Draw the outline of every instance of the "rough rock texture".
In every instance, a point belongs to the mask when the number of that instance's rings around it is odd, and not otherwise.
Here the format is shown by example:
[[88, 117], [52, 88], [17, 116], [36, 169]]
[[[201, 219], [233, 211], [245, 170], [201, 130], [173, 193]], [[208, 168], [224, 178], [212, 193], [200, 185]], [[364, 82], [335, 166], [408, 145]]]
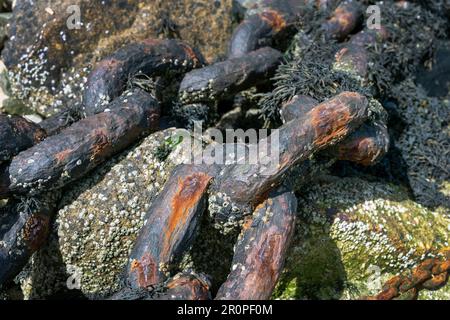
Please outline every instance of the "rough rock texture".
[[[232, 0], [205, 1], [199, 0], [184, 0], [180, 1], [154, 0], [139, 1], [135, 0], [103, 1], [73, 0], [44, 0], [42, 1], [19, 1], [14, 9], [8, 34], [9, 38], [2, 54], [6, 65], [10, 71], [13, 93], [31, 105], [40, 113], [47, 116], [54, 113], [67, 104], [77, 104], [79, 93], [83, 88], [88, 72], [94, 63], [124, 45], [148, 38], [180, 38], [190, 44], [199, 48], [208, 60], [213, 60], [226, 52], [226, 47], [232, 31]], [[78, 5], [80, 9], [80, 28], [68, 28], [77, 23], [72, 5]]]
[[[402, 187], [376, 182], [372, 182], [359, 178], [338, 178], [326, 176], [299, 199], [299, 214], [294, 243], [288, 256], [284, 273], [274, 294], [273, 298], [290, 299], [349, 299], [377, 293], [387, 279], [421, 262], [427, 255], [437, 254], [439, 250], [449, 245], [450, 215], [443, 211], [432, 211], [410, 200], [408, 195]], [[420, 298], [450, 298], [450, 285], [436, 292], [421, 293]]]
[[174, 128], [153, 134], [146, 138], [136, 147], [111, 160], [87, 178], [71, 186], [64, 196], [50, 238], [50, 243], [42, 250], [34, 255], [31, 262], [18, 278], [23, 289], [25, 298], [41, 298], [60, 292], [67, 291], [67, 287], [77, 287], [83, 295], [93, 297], [106, 295], [115, 290], [120, 285], [119, 276], [126, 262], [137, 235], [144, 221], [144, 216], [152, 201], [161, 189], [175, 164], [181, 161], [185, 147]]

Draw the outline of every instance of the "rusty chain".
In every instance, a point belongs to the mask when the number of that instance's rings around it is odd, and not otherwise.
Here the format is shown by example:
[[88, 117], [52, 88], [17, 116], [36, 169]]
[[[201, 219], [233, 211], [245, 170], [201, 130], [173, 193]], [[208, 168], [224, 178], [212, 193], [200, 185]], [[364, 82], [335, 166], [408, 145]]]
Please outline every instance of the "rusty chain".
[[364, 297], [362, 299], [373, 300], [416, 300], [420, 292], [424, 290], [437, 291], [446, 285], [448, 280], [450, 269], [450, 250], [446, 249], [443, 253], [444, 257], [430, 258], [425, 260], [410, 271], [404, 274], [398, 275], [390, 279], [384, 284], [381, 292], [374, 296]]

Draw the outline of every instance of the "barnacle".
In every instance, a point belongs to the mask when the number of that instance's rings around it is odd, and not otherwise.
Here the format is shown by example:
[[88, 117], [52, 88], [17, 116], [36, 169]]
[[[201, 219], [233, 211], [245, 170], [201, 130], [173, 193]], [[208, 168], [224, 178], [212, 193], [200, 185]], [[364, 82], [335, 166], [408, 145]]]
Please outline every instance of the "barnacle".
[[[164, 2], [138, 3], [132, 0], [120, 6], [114, 0], [104, 13], [122, 13], [123, 19], [101, 15], [107, 31], [88, 24], [82, 28], [93, 29], [91, 42], [82, 39], [80, 29], [71, 33], [61, 30], [65, 20], [60, 8], [29, 23], [39, 36], [15, 37], [26, 25], [31, 10], [43, 4], [16, 5], [10, 37], [3, 54], [10, 71], [13, 92], [47, 118], [37, 125], [17, 116], [0, 115], [0, 198], [8, 200], [0, 206], [0, 286], [9, 286], [14, 278], [22, 285], [26, 298], [40, 298], [67, 291], [64, 287], [66, 273], [74, 271], [82, 294], [90, 298], [133, 299], [269, 299], [272, 295], [285, 297], [298, 270], [311, 276], [312, 282], [297, 282], [301, 298], [357, 297], [361, 278], [341, 277], [347, 267], [336, 264], [323, 280], [329, 281], [322, 292], [316, 276], [324, 255], [337, 257], [339, 252], [361, 273], [369, 262], [381, 263], [390, 273], [404, 270], [423, 260], [410, 279], [395, 277], [378, 297], [393, 298], [406, 291], [405, 298], [416, 298], [422, 289], [436, 289], [445, 283], [449, 259], [430, 264], [430, 235], [420, 235], [417, 252], [403, 250], [402, 233], [411, 236], [411, 226], [400, 221], [397, 228], [384, 228], [400, 217], [412, 218], [412, 226], [433, 216], [440, 236], [447, 217], [440, 218], [417, 205], [409, 206], [416, 216], [406, 214], [405, 205], [377, 199], [366, 188], [383, 189], [383, 184], [366, 185], [357, 179], [380, 180], [384, 177], [371, 174], [390, 160], [394, 146], [405, 154], [412, 192], [420, 202], [446, 208], [448, 171], [442, 158], [446, 156], [446, 121], [435, 120], [449, 109], [440, 110], [438, 98], [429, 98], [413, 81], [419, 66], [430, 67], [438, 38], [445, 38], [444, 30], [448, 25], [443, 2], [433, 4], [387, 1], [378, 4], [386, 15], [385, 25], [377, 32], [362, 23], [365, 6], [376, 3], [369, 1], [238, 0], [240, 22], [230, 40], [229, 52], [205, 59], [196, 46], [206, 47], [197, 39], [193, 47], [185, 39], [197, 38], [176, 13], [182, 8], [192, 8], [193, 16], [202, 16], [196, 0], [180, 2], [171, 8]], [[222, 144], [212, 132], [242, 124], [257, 129], [261, 122], [249, 120], [261, 114], [267, 128], [277, 129], [250, 142], [235, 138]], [[218, 16], [231, 7], [231, 1], [225, 0], [202, 4]], [[197, 137], [186, 130], [164, 129], [173, 126], [197, 130], [200, 121], [208, 127], [207, 137]], [[83, 2], [88, 22], [104, 4]], [[136, 14], [150, 14], [157, 23], [140, 29]], [[335, 201], [336, 192], [347, 196], [348, 183], [360, 186], [360, 193]], [[418, 134], [422, 153], [417, 156], [410, 138]], [[396, 132], [394, 116], [406, 122], [405, 132]], [[241, 164], [257, 149], [259, 162]], [[430, 124], [432, 137], [419, 130], [424, 121]], [[357, 267], [360, 252], [370, 252], [370, 257]], [[323, 200], [314, 190], [323, 188], [327, 196]], [[339, 240], [339, 250], [330, 246], [331, 238]], [[416, 174], [428, 162], [426, 176]], [[217, 24], [230, 26], [231, 16]], [[301, 257], [299, 267], [289, 257]], [[219, 38], [232, 35], [228, 27]], [[211, 35], [201, 29], [202, 36], [211, 40]], [[221, 163], [206, 163], [205, 158], [217, 160]], [[410, 245], [414, 239], [405, 239], [404, 244]], [[423, 186], [434, 187], [425, 193]], [[170, 39], [155, 38], [162, 34]]]

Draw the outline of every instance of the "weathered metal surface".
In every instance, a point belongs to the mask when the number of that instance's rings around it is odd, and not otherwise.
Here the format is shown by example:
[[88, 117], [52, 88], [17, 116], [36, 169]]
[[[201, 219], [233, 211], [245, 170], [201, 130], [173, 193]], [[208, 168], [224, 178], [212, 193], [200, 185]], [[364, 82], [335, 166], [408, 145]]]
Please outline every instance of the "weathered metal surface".
[[49, 197], [36, 198], [38, 199], [31, 198], [9, 204], [6, 209], [6, 214], [0, 217], [0, 287], [13, 279], [23, 268], [33, 253], [39, 249], [46, 240], [48, 234], [50, 229], [50, 221], [55, 209], [55, 201]]
[[127, 283], [133, 288], [147, 288], [153, 285], [157, 285], [165, 280], [172, 264], [174, 264], [181, 254], [190, 247], [195, 233], [197, 229], [199, 220], [206, 207], [206, 199], [207, 189], [213, 178], [217, 173], [218, 168], [214, 166], [210, 167], [206, 166], [182, 165], [177, 167], [167, 182], [165, 188], [153, 203], [146, 216], [146, 222], [141, 230], [129, 260], [126, 270]]
[[194, 70], [186, 74], [180, 85], [179, 94], [180, 100], [184, 103], [207, 102], [211, 102], [215, 100], [231, 96], [241, 91], [260, 84], [268, 82], [278, 66], [281, 62], [282, 56], [281, 52], [269, 47], [265, 47], [249, 53], [241, 57], [228, 60], [211, 65], [200, 69]]
[[263, 203], [256, 208], [251, 222], [244, 229], [243, 234], [237, 243], [230, 273], [226, 281], [220, 288], [215, 299], [238, 300], [260, 300], [269, 299], [277, 282], [284, 265], [285, 256], [293, 234], [297, 209], [297, 199], [293, 192], [282, 191], [278, 194], [274, 193]]
[[292, 7], [285, 11], [279, 11], [275, 9], [267, 9], [260, 13], [249, 16], [236, 28], [231, 39], [228, 54], [228, 58], [234, 58], [241, 57], [248, 53], [264, 46], [264, 45], [272, 45], [273, 39], [275, 36], [285, 37], [288, 29], [292, 27], [295, 20], [295, 11]]
[[331, 38], [334, 38], [339, 41], [343, 41], [362, 21], [363, 17], [363, 10], [362, 6], [358, 1], [354, 0], [346, 0], [341, 3], [335, 10], [330, 18], [326, 22], [321, 25], [326, 35]]
[[[7, 169], [8, 181], [2, 183], [9, 184], [9, 192], [18, 193], [37, 193], [47, 190], [60, 188], [84, 175], [113, 155], [131, 145], [142, 135], [158, 129], [160, 110], [158, 102], [150, 95], [140, 90], [127, 93], [112, 104], [118, 104], [122, 107], [114, 108], [82, 120], [65, 129], [58, 134], [50, 137], [39, 144], [18, 154], [11, 162]], [[3, 192], [0, 196], [4, 196]]]
[[358, 76], [363, 80], [367, 78], [368, 72], [368, 51], [367, 47], [370, 45], [375, 45], [381, 42], [388, 37], [388, 32], [383, 28], [379, 30], [374, 30], [366, 29], [354, 35], [336, 55], [335, 68], [352, 73]]
[[163, 75], [167, 77], [174, 74], [180, 74], [203, 65], [204, 60], [200, 53], [183, 42], [175, 40], [148, 39], [142, 42], [129, 45], [120, 49], [110, 56], [100, 61], [89, 75], [83, 95], [83, 109], [86, 115], [92, 115], [103, 111], [111, 100], [117, 97], [124, 91], [128, 78], [138, 73], [153, 77]]
[[21, 151], [26, 149], [43, 140], [48, 134], [36, 124], [27, 120], [24, 117], [0, 114], [0, 163], [10, 159]]
[[[348, 137], [338, 144], [324, 151], [325, 153], [338, 160], [347, 160], [365, 166], [371, 166], [378, 162], [388, 151], [390, 144], [390, 140], [386, 122], [382, 119], [369, 119], [359, 128]], [[319, 102], [309, 96], [296, 96], [282, 107], [280, 111], [284, 122], [288, 122], [300, 117], [308, 112]]]
[[[317, 106], [304, 115], [282, 126], [279, 130], [279, 137], [273, 142], [271, 136], [261, 140], [258, 144], [269, 146], [273, 143], [278, 144], [279, 156], [278, 163], [271, 163], [264, 165], [247, 165], [237, 164], [226, 167], [219, 177], [213, 183], [212, 187], [214, 195], [220, 193], [222, 199], [225, 196], [239, 208], [247, 212], [263, 200], [274, 186], [279, 185], [284, 176], [294, 167], [307, 159], [316, 152], [340, 142], [367, 120], [368, 116], [368, 102], [366, 98], [357, 93], [345, 92]], [[274, 150], [275, 144], [268, 149]], [[266, 151], [268, 147], [259, 149]]]
[[281, 106], [280, 111], [281, 118], [284, 124], [292, 120], [299, 118], [304, 115], [320, 103], [315, 99], [305, 95], [296, 95], [291, 99], [287, 102]]
[[156, 296], [153, 300], [207, 300], [211, 299], [210, 286], [211, 286], [208, 280], [205, 275], [181, 274], [172, 278], [165, 286], [166, 290], [161, 294]]

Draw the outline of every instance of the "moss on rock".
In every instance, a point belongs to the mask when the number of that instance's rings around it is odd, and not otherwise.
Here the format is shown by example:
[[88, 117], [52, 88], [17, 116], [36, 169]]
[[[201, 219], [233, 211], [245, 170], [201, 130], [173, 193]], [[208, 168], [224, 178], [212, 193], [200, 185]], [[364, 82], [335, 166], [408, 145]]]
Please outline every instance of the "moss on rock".
[[[442, 211], [432, 211], [410, 200], [405, 189], [390, 184], [366, 181], [360, 178], [340, 178], [328, 177], [314, 186], [299, 199], [299, 215], [295, 239], [287, 258], [285, 270], [274, 293], [274, 298], [289, 299], [353, 299], [361, 296], [377, 294], [386, 280], [414, 266], [427, 257], [437, 255], [440, 249], [449, 246], [450, 215]], [[450, 288], [448, 286], [440, 291], [423, 293], [422, 298], [450, 297]]]

